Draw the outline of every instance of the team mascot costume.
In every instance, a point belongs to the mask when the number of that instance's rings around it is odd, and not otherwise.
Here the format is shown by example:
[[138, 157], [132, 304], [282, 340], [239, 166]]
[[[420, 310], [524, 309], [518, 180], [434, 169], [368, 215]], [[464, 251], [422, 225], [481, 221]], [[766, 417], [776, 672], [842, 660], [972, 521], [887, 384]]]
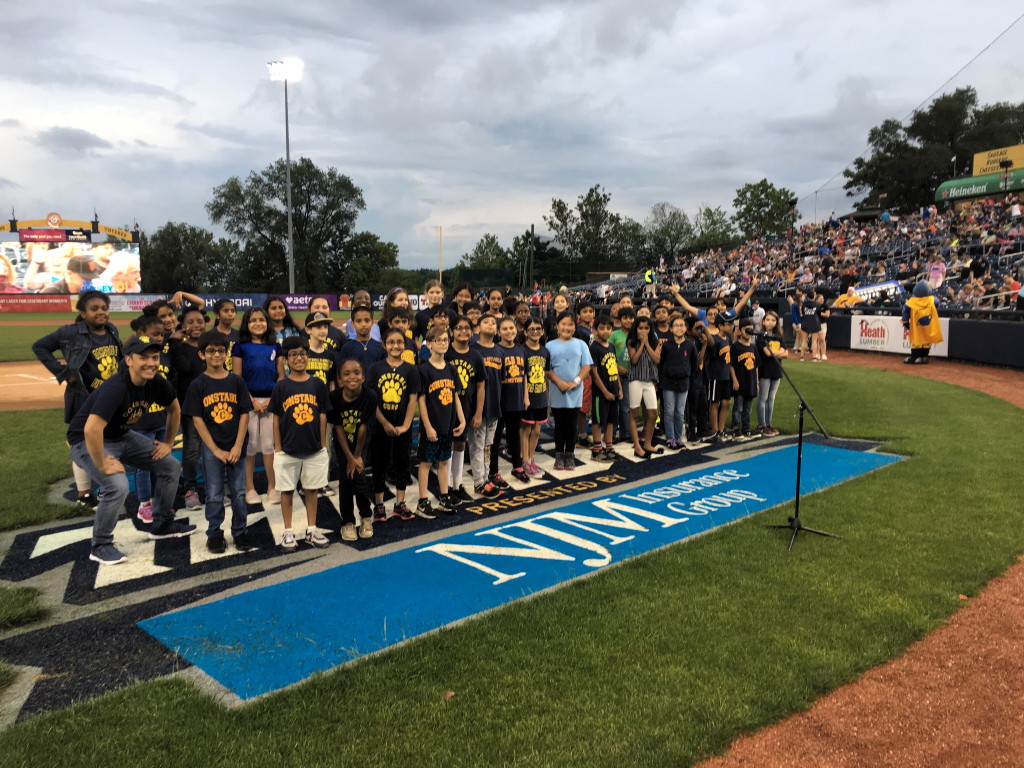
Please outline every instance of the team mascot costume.
[[902, 322], [908, 333], [912, 353], [903, 362], [907, 364], [928, 364], [931, 345], [942, 342], [943, 338], [932, 288], [926, 281], [920, 281], [914, 287], [911, 298], [906, 301], [902, 311]]

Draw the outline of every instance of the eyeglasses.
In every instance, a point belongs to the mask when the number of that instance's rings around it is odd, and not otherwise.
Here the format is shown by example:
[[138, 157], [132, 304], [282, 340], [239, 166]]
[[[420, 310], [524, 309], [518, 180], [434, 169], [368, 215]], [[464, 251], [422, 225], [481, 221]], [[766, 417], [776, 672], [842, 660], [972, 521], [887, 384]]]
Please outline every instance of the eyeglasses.
[[208, 348], [204, 351], [206, 355], [227, 355], [227, 350], [223, 348]]
[[288, 352], [286, 356], [289, 358], [304, 358], [308, 357], [308, 353], [303, 350], [293, 350]]

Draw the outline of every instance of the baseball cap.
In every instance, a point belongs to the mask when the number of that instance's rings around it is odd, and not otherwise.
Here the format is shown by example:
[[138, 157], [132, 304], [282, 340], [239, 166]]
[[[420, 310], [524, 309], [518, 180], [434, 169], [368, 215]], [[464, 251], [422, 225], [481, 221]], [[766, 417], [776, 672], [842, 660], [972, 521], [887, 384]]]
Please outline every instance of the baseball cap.
[[136, 336], [130, 339], [125, 345], [123, 351], [125, 355], [138, 354], [142, 354], [154, 350], [161, 350], [164, 346], [163, 342], [159, 342], [148, 336]]
[[727, 310], [720, 312], [716, 318], [716, 325], [724, 325], [729, 324], [735, 321], [737, 316], [736, 312], [731, 309], [727, 309]]
[[315, 312], [307, 315], [304, 326], [308, 328], [315, 325], [325, 324], [330, 326], [334, 322], [325, 314], [321, 312]]

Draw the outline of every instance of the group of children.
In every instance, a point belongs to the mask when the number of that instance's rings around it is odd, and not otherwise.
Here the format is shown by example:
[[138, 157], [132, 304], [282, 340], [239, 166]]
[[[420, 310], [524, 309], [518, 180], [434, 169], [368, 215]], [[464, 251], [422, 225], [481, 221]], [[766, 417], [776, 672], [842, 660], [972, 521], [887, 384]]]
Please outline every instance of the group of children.
[[[168, 301], [157, 301], [133, 322], [133, 345], [142, 339], [155, 350], [153, 377], [168, 380], [180, 405], [185, 507], [198, 510], [197, 478], [200, 457], [204, 468], [208, 548], [224, 552], [225, 493], [232, 504], [231, 535], [238, 550], [252, 548], [245, 522], [249, 506], [263, 501], [254, 486], [255, 455], [262, 452], [268, 485], [266, 503], [280, 503], [284, 529], [280, 546], [293, 551], [299, 544], [292, 526], [294, 494], [301, 486], [306, 513], [305, 543], [318, 548], [330, 543], [316, 525], [318, 496], [333, 493], [328, 483], [332, 461], [337, 461], [342, 540], [372, 537], [374, 523], [456, 513], [460, 505], [477, 497], [496, 498], [512, 487], [499, 471], [500, 446], [506, 447], [513, 479], [522, 486], [538, 475], [537, 448], [542, 426], [553, 420], [555, 473], [573, 472], [578, 444], [590, 449], [591, 461], [613, 462], [622, 458], [613, 447], [617, 440], [628, 442], [639, 459], [695, 443], [750, 438], [752, 406], [756, 401], [760, 434], [772, 435], [771, 416], [784, 355], [777, 314], [768, 312], [757, 335], [746, 317], [734, 333], [735, 312], [716, 307], [692, 315], [666, 297], [652, 307], [633, 307], [630, 296], [619, 297], [611, 314], [599, 316], [587, 302], [570, 309], [564, 296], [556, 296], [546, 321], [532, 315], [530, 305], [491, 291], [485, 308], [475, 304], [471, 288], [461, 285], [448, 305], [441, 284], [432, 280], [424, 290], [430, 305], [413, 314], [406, 290], [397, 288], [388, 293], [380, 322], [375, 322], [368, 292], [358, 292], [345, 329], [334, 326], [326, 299], [314, 298], [301, 328], [278, 296], [245, 312], [235, 330], [236, 307], [229, 299], [216, 302], [212, 330], [201, 299], [184, 294], [180, 314]], [[176, 426], [164, 395], [136, 408], [125, 426], [160, 446]], [[135, 478], [142, 524], [154, 521], [154, 496], [165, 518], [166, 492], [143, 465]], [[405, 502], [412, 464], [417, 465], [418, 503], [412, 508]], [[102, 312], [87, 327], [89, 333], [111, 335]], [[390, 515], [384, 503], [389, 483], [395, 490]], [[656, 424], [661, 421], [666, 444], [655, 444]], [[412, 429], [418, 423], [416, 458], [412, 460]], [[93, 399], [75, 405], [88, 415]], [[122, 558], [100, 556], [98, 562], [119, 562]], [[97, 545], [112, 545], [105, 533]]]

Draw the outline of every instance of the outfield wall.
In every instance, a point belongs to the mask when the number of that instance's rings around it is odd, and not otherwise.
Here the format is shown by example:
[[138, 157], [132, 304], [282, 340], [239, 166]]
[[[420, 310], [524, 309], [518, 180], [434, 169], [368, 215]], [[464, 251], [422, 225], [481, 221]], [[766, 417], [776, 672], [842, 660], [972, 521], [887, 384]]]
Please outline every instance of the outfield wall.
[[[206, 302], [208, 308], [212, 308], [213, 303], [222, 298], [232, 299], [240, 311], [263, 304], [270, 295], [278, 295], [284, 300], [291, 311], [306, 312], [311, 299], [320, 296], [326, 299], [332, 311], [344, 311], [352, 309], [352, 294], [313, 294], [218, 293], [214, 294], [199, 294]], [[0, 294], [0, 313], [73, 311], [78, 298], [78, 294]], [[111, 301], [110, 310], [114, 312], [141, 312], [144, 307], [160, 299], [169, 299], [172, 294], [107, 294]], [[428, 306], [425, 295], [409, 294], [410, 304], [414, 311]], [[385, 294], [370, 294], [374, 310], [381, 310], [385, 303]]]
[[[932, 354], [952, 359], [1024, 369], [1024, 323], [995, 320], [980, 320], [939, 318], [945, 341], [940, 345], [934, 345]], [[876, 351], [910, 355], [910, 346], [906, 332], [897, 316], [833, 315], [828, 320], [828, 347], [858, 351]]]

